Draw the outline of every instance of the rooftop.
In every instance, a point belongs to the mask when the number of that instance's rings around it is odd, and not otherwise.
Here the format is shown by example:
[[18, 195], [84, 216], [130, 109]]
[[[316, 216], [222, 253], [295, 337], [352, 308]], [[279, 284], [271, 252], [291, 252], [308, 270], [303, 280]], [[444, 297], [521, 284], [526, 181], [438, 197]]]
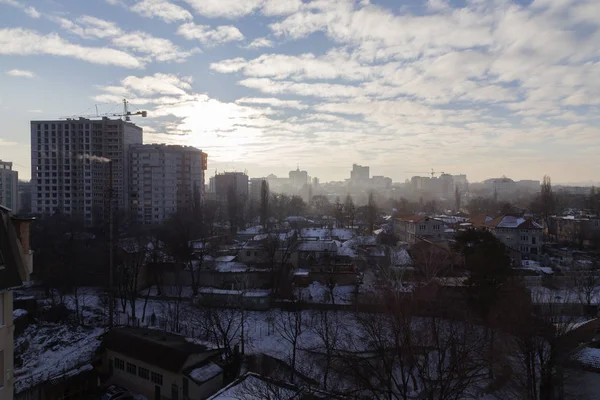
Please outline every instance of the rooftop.
[[111, 350], [144, 362], [173, 372], [181, 372], [190, 356], [202, 354], [207, 357], [195, 357], [198, 363], [216, 354], [220, 351], [211, 349], [204, 345], [188, 342], [184, 336], [153, 329], [145, 328], [122, 327], [114, 329], [108, 332], [104, 340], [104, 346]]

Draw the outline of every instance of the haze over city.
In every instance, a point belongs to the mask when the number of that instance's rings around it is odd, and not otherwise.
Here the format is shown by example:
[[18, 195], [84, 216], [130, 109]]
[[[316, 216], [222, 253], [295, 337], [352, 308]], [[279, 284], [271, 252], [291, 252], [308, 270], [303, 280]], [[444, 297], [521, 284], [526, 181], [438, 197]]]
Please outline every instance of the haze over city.
[[472, 182], [505, 175], [515, 179], [540, 179], [546, 173], [557, 183], [587, 183], [594, 181], [600, 148], [597, 99], [600, 91], [597, 43], [600, 39], [597, 1], [412, 1], [188, 0], [173, 3], [161, 0], [39, 1], [0, 0], [0, 117], [4, 122], [0, 135], [0, 158], [13, 161], [23, 179], [30, 175], [29, 121], [99, 113], [121, 112], [120, 100], [127, 97], [132, 111], [148, 110], [148, 118], [135, 120], [144, 130], [144, 142], [192, 145], [209, 154], [209, 170], [247, 170], [250, 176], [285, 175], [298, 165], [322, 181], [346, 179], [353, 162], [370, 166], [372, 173], [400, 181], [432, 168], [454, 174], [466, 174]]

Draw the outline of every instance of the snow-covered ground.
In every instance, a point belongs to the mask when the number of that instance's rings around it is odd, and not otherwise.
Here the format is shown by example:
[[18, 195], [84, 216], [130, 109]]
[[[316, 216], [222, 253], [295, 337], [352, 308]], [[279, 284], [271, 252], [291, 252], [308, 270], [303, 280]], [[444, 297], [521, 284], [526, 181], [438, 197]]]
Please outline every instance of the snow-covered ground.
[[310, 303], [339, 304], [352, 304], [356, 289], [355, 285], [347, 285], [343, 286], [335, 285], [333, 289], [333, 298], [331, 290], [327, 286], [315, 281], [305, 288], [298, 288], [296, 294], [300, 300]]
[[68, 325], [58, 324], [46, 324], [40, 325], [32, 324], [24, 332], [15, 339], [15, 356], [22, 360], [22, 366], [15, 368], [15, 392], [18, 393], [39, 383], [68, 372], [73, 369], [82, 367], [90, 362], [101, 341], [100, 336], [106, 331], [101, 328], [72, 327]]

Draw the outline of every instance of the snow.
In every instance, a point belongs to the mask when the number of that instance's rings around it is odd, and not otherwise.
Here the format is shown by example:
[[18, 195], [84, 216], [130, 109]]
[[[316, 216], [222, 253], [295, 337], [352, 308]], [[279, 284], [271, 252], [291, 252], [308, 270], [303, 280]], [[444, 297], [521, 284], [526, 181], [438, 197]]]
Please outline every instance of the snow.
[[246, 291], [236, 290], [230, 290], [206, 287], [202, 287], [197, 290], [201, 294], [211, 294], [234, 295], [242, 295], [246, 297], [266, 297], [270, 295], [270, 291], [266, 290], [250, 290]]
[[300, 230], [300, 236], [304, 238], [316, 238], [319, 240], [327, 240], [336, 239], [343, 242], [348, 240], [354, 237], [356, 235], [352, 229], [342, 228], [329, 229], [327, 228], [305, 228]]
[[539, 262], [531, 260], [522, 260], [520, 269], [526, 270], [530, 270], [543, 273], [546, 274], [551, 275], [555, 272], [551, 269], [553, 268], [546, 267], [542, 267]]
[[45, 324], [40, 326], [31, 324], [22, 334], [15, 338], [15, 356], [21, 358], [23, 362], [22, 366], [15, 369], [15, 392], [19, 393], [40, 383], [68, 372], [73, 369], [82, 367], [89, 364], [101, 343], [101, 335], [106, 331], [101, 328], [92, 328], [74, 327], [58, 324]]
[[228, 261], [222, 262], [216, 261], [214, 265], [216, 271], [224, 273], [229, 272], [229, 273], [240, 272], [245, 272], [249, 270], [248, 266], [240, 262], [232, 261]]
[[258, 225], [250, 227], [240, 231], [238, 231], [238, 235], [256, 235], [262, 232], [263, 229], [262, 226]]
[[207, 400], [263, 400], [266, 398], [274, 398], [282, 400], [289, 400], [295, 397], [297, 392], [293, 390], [279, 386], [275, 386], [267, 383], [254, 374], [249, 373], [241, 381], [237, 380], [224, 388]]
[[13, 312], [13, 320], [15, 320], [17, 319], [25, 316], [28, 315], [28, 311], [23, 309], [15, 309]]
[[[331, 291], [327, 286], [315, 281], [305, 288], [296, 288], [297, 295], [300, 299], [310, 303], [319, 303], [332, 304]], [[336, 285], [333, 289], [333, 299], [336, 304], [352, 304], [353, 297], [357, 288], [353, 285], [346, 285], [342, 286]]]
[[299, 247], [298, 246], [298, 251], [313, 252], [321, 252], [328, 251], [334, 254], [337, 250], [337, 247], [333, 241], [311, 240], [313, 241], [308, 241], [301, 243]]
[[393, 251], [392, 256], [392, 265], [395, 266], [408, 266], [413, 264], [412, 259], [410, 255], [406, 249], [401, 249]]
[[191, 378], [199, 384], [201, 384], [213, 378], [219, 374], [223, 371], [221, 367], [216, 364], [211, 362], [203, 366], [194, 369], [189, 373], [189, 377]]
[[299, 276], [308, 276], [309, 274], [309, 270], [299, 269], [294, 272], [294, 275]]
[[598, 348], [584, 347], [575, 354], [574, 358], [582, 364], [582, 365], [596, 369], [600, 369], [600, 349]]

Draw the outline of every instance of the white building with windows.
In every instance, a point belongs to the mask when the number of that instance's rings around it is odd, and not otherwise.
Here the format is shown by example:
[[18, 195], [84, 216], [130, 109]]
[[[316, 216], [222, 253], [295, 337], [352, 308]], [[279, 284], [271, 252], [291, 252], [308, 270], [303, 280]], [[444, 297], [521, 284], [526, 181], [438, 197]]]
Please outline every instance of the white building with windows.
[[13, 164], [14, 163], [0, 160], [0, 206], [3, 206], [16, 212], [18, 211], [18, 172], [12, 169]]
[[130, 214], [140, 222], [146, 224], [160, 223], [178, 210], [191, 210], [194, 201], [202, 201], [205, 197], [205, 172], [207, 168], [207, 154], [194, 147], [158, 144], [145, 144], [143, 145], [134, 145], [130, 147], [129, 174], [131, 178], [129, 190], [130, 194]]
[[76, 119], [37, 121], [31, 121], [31, 178], [32, 213], [42, 215], [50, 215], [58, 211], [82, 220], [89, 225], [103, 223], [106, 204], [106, 194], [109, 187], [109, 178], [112, 171], [112, 185], [116, 208], [126, 211], [128, 206], [129, 168], [129, 149], [131, 145], [142, 143], [143, 129], [130, 122], [105, 118], [98, 120], [80, 118]]
[[520, 252], [523, 259], [537, 260], [542, 252], [542, 226], [531, 219], [515, 216], [504, 215], [493, 219], [483, 225], [508, 247], [513, 250]]
[[394, 219], [394, 233], [398, 236], [399, 240], [409, 243], [415, 243], [420, 239], [426, 239], [432, 241], [440, 241], [445, 240], [454, 232], [449, 232], [446, 225], [442, 220], [424, 215], [412, 215], [399, 217]]

